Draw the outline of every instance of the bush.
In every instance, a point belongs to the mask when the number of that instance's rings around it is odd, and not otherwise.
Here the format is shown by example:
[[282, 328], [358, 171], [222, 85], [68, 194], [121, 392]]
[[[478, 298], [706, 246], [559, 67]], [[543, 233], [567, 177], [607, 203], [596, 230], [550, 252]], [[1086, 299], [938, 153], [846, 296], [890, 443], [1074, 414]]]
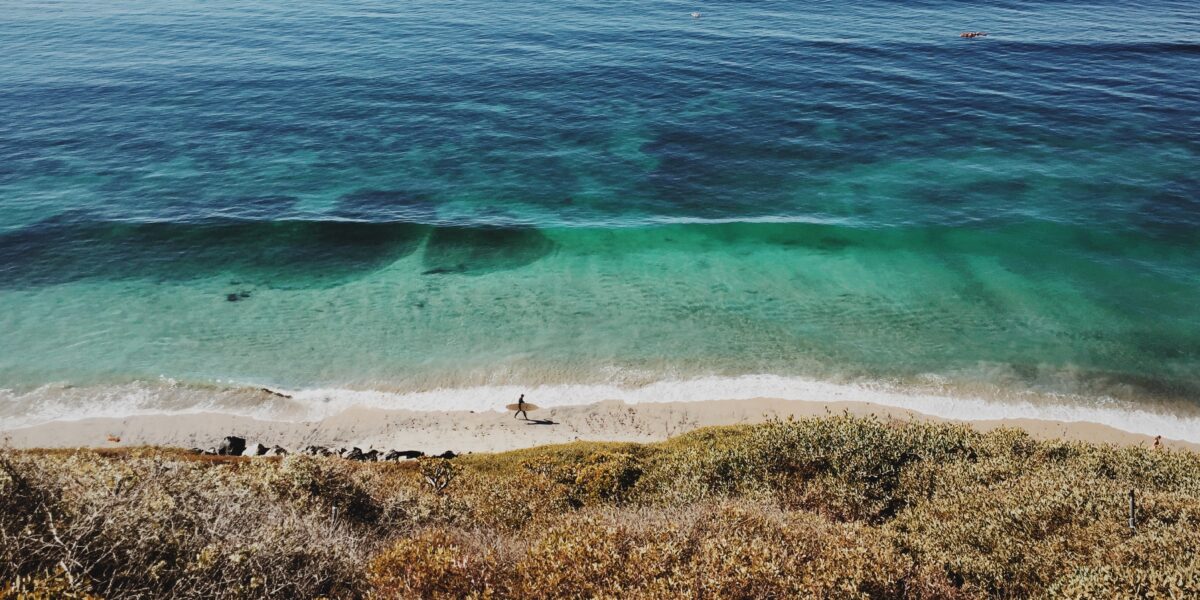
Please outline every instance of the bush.
[[647, 478], [648, 494], [684, 502], [716, 497], [755, 496], [771, 495], [798, 507], [817, 510], [837, 519], [876, 521], [890, 518], [910, 500], [897, 493], [904, 470], [925, 461], [973, 460], [979, 435], [965, 426], [943, 425], [919, 422], [891, 425], [873, 420], [842, 415], [820, 419], [774, 421], [714, 438], [696, 437], [676, 445], [676, 451], [660, 457], [657, 472]]
[[857, 525], [831, 523], [815, 515], [783, 512], [768, 506], [743, 503], [722, 503], [692, 507], [682, 512], [663, 509], [599, 509], [557, 519], [524, 536], [507, 537], [489, 546], [458, 531], [436, 530], [401, 540], [372, 564], [371, 574], [377, 590], [390, 597], [450, 598], [469, 592], [479, 597], [564, 598], [625, 597], [656, 598], [699, 597], [734, 598], [794, 597], [900, 597], [907, 590], [923, 590], [928, 597], [954, 595], [945, 581], [928, 580], [916, 574], [910, 561], [895, 551], [882, 534]]
[[1200, 554], [1196, 553], [1200, 545], [1200, 532], [1193, 528], [1190, 532], [1180, 531], [1161, 532], [1138, 536], [1122, 549], [1107, 554], [1091, 566], [1083, 567], [1058, 580], [1049, 590], [1049, 596], [1082, 600], [1096, 598], [1200, 598]]
[[268, 470], [264, 478], [277, 496], [331, 517], [335, 514], [340, 518], [360, 523], [371, 523], [379, 518], [382, 508], [370, 490], [370, 480], [375, 473], [354, 462], [299, 455], [284, 458], [281, 468]]
[[363, 587], [355, 565], [359, 558], [357, 544], [320, 514], [308, 513], [272, 501], [254, 470], [177, 460], [158, 455], [106, 458], [86, 451], [62, 457], [8, 452], [0, 457], [1, 486], [5, 503], [0, 514], [0, 539], [6, 556], [0, 567], [0, 582], [42, 577], [38, 586], [57, 586], [65, 579], [74, 590], [110, 598], [134, 596], [177, 597], [277, 597], [352, 596]]
[[458, 598], [473, 594], [484, 598], [495, 589], [499, 575], [495, 553], [478, 542], [460, 533], [437, 529], [421, 531], [415, 535], [401, 539], [374, 559], [369, 569], [369, 576], [376, 596], [387, 598]]
[[[1018, 430], [1000, 429], [985, 434], [960, 426], [840, 416], [700, 430], [659, 444], [571, 444], [407, 464], [361, 463], [332, 458], [290, 457], [285, 460], [195, 457], [157, 448], [113, 453], [0, 451], [0, 598], [222, 597], [539, 598], [812, 597], [835, 598], [1185, 597], [1199, 595], [1197, 549], [1200, 545], [1200, 454], [1037, 440]], [[1128, 490], [1138, 491], [1137, 530], [1128, 528]]]

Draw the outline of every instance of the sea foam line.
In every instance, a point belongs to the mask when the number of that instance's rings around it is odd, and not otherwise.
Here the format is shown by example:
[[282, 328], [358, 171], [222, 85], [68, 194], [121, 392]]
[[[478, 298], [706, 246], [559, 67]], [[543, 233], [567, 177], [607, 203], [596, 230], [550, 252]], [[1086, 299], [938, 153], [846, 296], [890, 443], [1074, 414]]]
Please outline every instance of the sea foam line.
[[0, 389], [0, 430], [20, 428], [53, 421], [73, 421], [97, 417], [120, 418], [138, 415], [179, 415], [214, 412], [278, 421], [308, 421], [328, 417], [354, 407], [422, 411], [502, 411], [522, 393], [531, 402], [546, 408], [587, 405], [615, 399], [629, 404], [745, 400], [763, 398], [815, 402], [865, 402], [952, 420], [1026, 419], [1096, 423], [1129, 432], [1200, 443], [1200, 418], [1140, 408], [1134, 403], [1103, 398], [1042, 396], [999, 400], [969, 394], [919, 391], [882, 383], [836, 383], [806, 378], [771, 375], [749, 375], [659, 381], [639, 386], [584, 384], [503, 385], [451, 388], [407, 392], [319, 388], [289, 390], [274, 388], [290, 398], [264, 394], [257, 385], [188, 385], [172, 381], [142, 382], [108, 386], [82, 387], [50, 385], [25, 393]]
[[502, 411], [504, 405], [514, 402], [519, 394], [525, 394], [528, 401], [547, 408], [586, 405], [608, 400], [619, 400], [629, 404], [773, 398], [809, 402], [866, 402], [952, 420], [1027, 419], [1095, 423], [1134, 433], [1200, 443], [1200, 418], [1180, 416], [1137, 408], [1129, 403], [1101, 406], [1090, 404], [1106, 400], [1085, 398], [1000, 401], [979, 397], [910, 392], [881, 384], [844, 384], [797, 377], [769, 375], [748, 375], [735, 377], [711, 377], [674, 381], [661, 381], [638, 387], [566, 384], [525, 387], [512, 385], [452, 388], [402, 393], [337, 389], [309, 389], [286, 392], [311, 409], [321, 407], [325, 416], [356, 406], [396, 410], [439, 411], [449, 410]]

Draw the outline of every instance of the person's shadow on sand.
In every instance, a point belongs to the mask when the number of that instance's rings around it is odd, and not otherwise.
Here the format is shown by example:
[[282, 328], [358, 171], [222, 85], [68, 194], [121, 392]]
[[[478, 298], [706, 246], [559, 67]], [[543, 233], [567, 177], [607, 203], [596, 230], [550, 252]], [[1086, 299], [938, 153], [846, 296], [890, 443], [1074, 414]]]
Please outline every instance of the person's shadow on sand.
[[526, 422], [527, 425], [557, 425], [558, 423], [549, 419], [527, 419]]

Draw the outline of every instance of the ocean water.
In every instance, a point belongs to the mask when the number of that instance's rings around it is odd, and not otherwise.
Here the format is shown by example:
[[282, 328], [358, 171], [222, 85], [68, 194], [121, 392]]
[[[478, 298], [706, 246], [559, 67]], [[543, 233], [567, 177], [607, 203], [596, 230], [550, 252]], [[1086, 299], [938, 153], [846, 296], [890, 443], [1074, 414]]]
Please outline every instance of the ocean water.
[[[1200, 13], [1192, 1], [812, 2], [538, 2], [123, 0], [104, 2], [9, 2], [0, 13], [0, 420], [7, 426], [97, 415], [215, 410], [304, 419], [357, 403], [401, 408], [497, 408], [525, 389], [543, 406], [615, 398], [643, 401], [772, 396], [875, 400], [957, 417], [1038, 416], [1092, 420], [1200, 441], [1200, 40]], [[290, 392], [291, 401], [257, 393], [261, 385]], [[959, 39], [969, 30], [989, 31], [987, 38]]]

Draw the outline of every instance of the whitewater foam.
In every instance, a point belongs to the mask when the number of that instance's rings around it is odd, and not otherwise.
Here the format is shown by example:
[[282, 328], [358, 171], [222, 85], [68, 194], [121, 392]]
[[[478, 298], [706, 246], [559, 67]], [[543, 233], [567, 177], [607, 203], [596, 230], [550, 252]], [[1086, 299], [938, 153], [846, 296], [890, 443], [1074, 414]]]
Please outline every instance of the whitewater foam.
[[683, 380], [660, 381], [640, 386], [595, 384], [499, 385], [398, 392], [331, 388], [274, 390], [291, 398], [265, 394], [259, 386], [190, 386], [173, 383], [138, 383], [98, 389], [48, 385], [31, 392], [0, 391], [0, 429], [13, 429], [51, 421], [150, 414], [192, 414], [202, 412], [219, 412], [270, 420], [295, 421], [319, 420], [354, 407], [422, 411], [501, 411], [521, 393], [534, 403], [547, 408], [584, 405], [614, 400], [632, 404], [773, 398], [809, 402], [866, 402], [952, 420], [1028, 419], [1096, 423], [1135, 433], [1200, 443], [1200, 417], [1150, 410], [1131, 402], [1112, 399], [1024, 394], [1023, 398], [999, 400], [978, 395], [955, 395], [882, 383], [836, 383], [806, 378], [771, 375], [749, 375], [734, 377], [706, 377]]
[[639, 387], [600, 385], [487, 386], [404, 393], [323, 389], [298, 390], [288, 393], [308, 406], [324, 406], [326, 415], [356, 406], [390, 409], [499, 411], [520, 394], [543, 407], [573, 406], [591, 404], [607, 400], [618, 400], [631, 404], [772, 398], [814, 402], [866, 402], [952, 420], [1029, 419], [1097, 423], [1130, 432], [1200, 443], [1200, 419], [1151, 411], [1109, 398], [1095, 399], [1039, 396], [1036, 400], [1008, 401], [914, 392], [881, 383], [834, 383], [805, 378], [770, 375], [749, 375], [736, 377], [710, 377], [679, 381], [662, 381]]

